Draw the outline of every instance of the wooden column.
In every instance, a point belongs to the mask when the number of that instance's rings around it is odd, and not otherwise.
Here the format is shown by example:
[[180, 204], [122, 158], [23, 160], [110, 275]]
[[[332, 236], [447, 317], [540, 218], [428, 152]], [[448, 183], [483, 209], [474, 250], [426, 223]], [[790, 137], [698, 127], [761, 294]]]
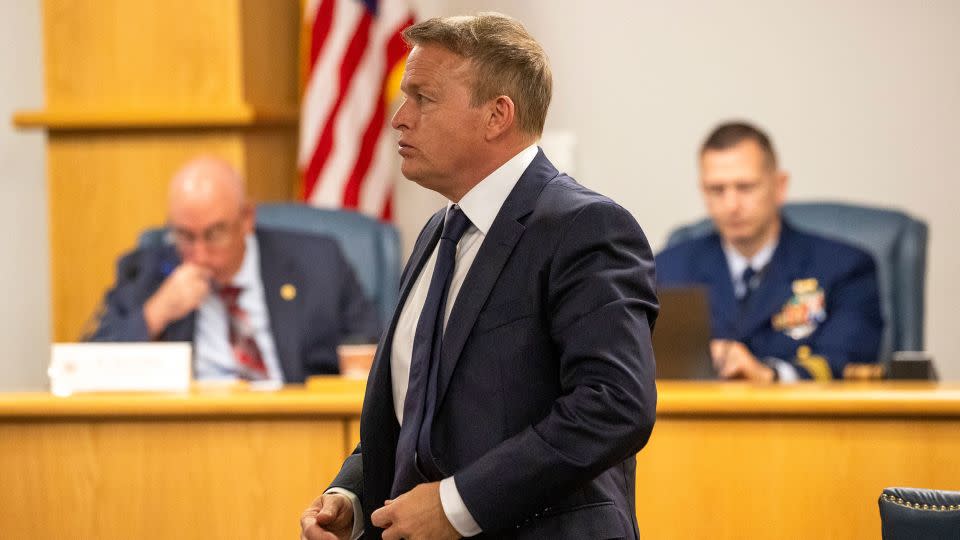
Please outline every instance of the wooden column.
[[45, 87], [46, 101], [44, 110], [19, 112], [13, 119], [18, 126], [45, 128], [48, 132], [47, 157], [54, 340], [77, 340], [112, 280], [116, 257], [133, 246], [140, 231], [165, 221], [166, 187], [171, 176], [186, 159], [203, 152], [225, 157], [245, 175], [251, 195], [258, 201], [292, 199], [296, 168], [299, 1], [264, 0], [44, 0]]

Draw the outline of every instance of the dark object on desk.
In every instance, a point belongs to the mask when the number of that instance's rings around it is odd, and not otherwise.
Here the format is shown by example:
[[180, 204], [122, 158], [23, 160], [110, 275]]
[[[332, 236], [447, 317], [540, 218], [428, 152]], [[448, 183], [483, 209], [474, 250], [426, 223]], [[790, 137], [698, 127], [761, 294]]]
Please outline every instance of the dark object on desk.
[[881, 520], [883, 540], [914, 540], [960, 538], [960, 492], [907, 488], [885, 488], [878, 501]]
[[931, 357], [922, 352], [906, 351], [897, 351], [894, 356], [887, 369], [887, 378], [893, 380], [937, 380], [938, 376]]
[[656, 379], [693, 379], [708, 380], [717, 378], [712, 365], [709, 345], [711, 333], [710, 324], [710, 315], [707, 288], [700, 286], [694, 287], [674, 287], [662, 289], [658, 291], [661, 308], [653, 334], [653, 342], [656, 364]]

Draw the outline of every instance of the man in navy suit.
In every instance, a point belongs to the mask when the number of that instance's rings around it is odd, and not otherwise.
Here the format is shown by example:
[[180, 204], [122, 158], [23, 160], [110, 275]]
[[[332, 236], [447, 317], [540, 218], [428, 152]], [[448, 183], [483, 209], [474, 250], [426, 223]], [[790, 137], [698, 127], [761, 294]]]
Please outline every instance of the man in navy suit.
[[652, 252], [639, 226], [627, 210], [558, 172], [537, 147], [551, 94], [551, 74], [543, 49], [516, 20], [491, 13], [427, 20], [403, 32], [411, 48], [401, 86], [405, 99], [394, 116], [404, 176], [447, 197], [449, 204], [426, 222], [403, 274], [400, 304], [380, 343], [367, 386], [360, 426], [361, 443], [332, 484], [302, 515], [303, 538], [310, 540], [339, 538], [440, 539], [473, 536], [485, 538], [638, 538], [635, 511], [635, 454], [646, 444], [654, 423], [656, 394], [650, 330], [658, 313]]
[[756, 127], [743, 123], [731, 123], [718, 126], [707, 138], [700, 151], [701, 191], [717, 232], [664, 249], [656, 258], [659, 286], [702, 284], [709, 288], [713, 337], [711, 351], [718, 374], [724, 378], [743, 378], [759, 381], [840, 378], [848, 362], [865, 363], [876, 362], [882, 328], [875, 263], [871, 256], [859, 248], [797, 230], [781, 216], [780, 209], [785, 199], [789, 176], [778, 168], [776, 155], [768, 137]]
[[229, 164], [217, 158], [201, 157], [188, 162], [170, 182], [169, 225], [172, 244], [139, 248], [124, 256], [118, 264], [116, 285], [107, 293], [97, 328], [89, 338], [95, 341], [192, 341], [195, 346], [195, 369], [197, 378], [243, 378], [302, 383], [308, 375], [338, 373], [337, 346], [344, 340], [371, 342], [379, 338], [376, 314], [335, 241], [326, 237], [253, 227], [255, 209], [245, 196], [242, 178]]

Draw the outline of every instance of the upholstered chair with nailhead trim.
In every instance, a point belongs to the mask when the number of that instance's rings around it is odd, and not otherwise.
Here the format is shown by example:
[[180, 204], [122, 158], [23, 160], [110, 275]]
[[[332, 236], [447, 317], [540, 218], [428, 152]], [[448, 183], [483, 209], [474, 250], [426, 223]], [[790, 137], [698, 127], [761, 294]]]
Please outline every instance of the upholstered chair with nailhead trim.
[[881, 518], [883, 540], [897, 540], [960, 539], [960, 492], [907, 488], [885, 488], [878, 501]]

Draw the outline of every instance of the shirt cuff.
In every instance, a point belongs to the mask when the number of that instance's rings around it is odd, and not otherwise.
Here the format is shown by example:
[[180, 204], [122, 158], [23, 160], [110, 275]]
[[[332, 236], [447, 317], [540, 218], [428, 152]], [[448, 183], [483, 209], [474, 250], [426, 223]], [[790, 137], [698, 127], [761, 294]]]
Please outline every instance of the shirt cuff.
[[790, 383], [797, 382], [800, 378], [799, 374], [794, 366], [783, 360], [771, 357], [767, 359], [767, 365], [776, 371], [780, 382], [785, 383]]
[[350, 501], [352, 505], [354, 518], [353, 523], [353, 528], [350, 536], [351, 540], [356, 540], [362, 536], [364, 532], [364, 521], [361, 503], [358, 497], [352, 491], [337, 487], [331, 487], [323, 494], [340, 494], [346, 496]]
[[451, 524], [462, 537], [469, 537], [477, 535], [482, 531], [467, 508], [461, 497], [457, 488], [453, 477], [448, 477], [440, 482], [439, 489], [439, 493], [442, 507], [447, 518]]

